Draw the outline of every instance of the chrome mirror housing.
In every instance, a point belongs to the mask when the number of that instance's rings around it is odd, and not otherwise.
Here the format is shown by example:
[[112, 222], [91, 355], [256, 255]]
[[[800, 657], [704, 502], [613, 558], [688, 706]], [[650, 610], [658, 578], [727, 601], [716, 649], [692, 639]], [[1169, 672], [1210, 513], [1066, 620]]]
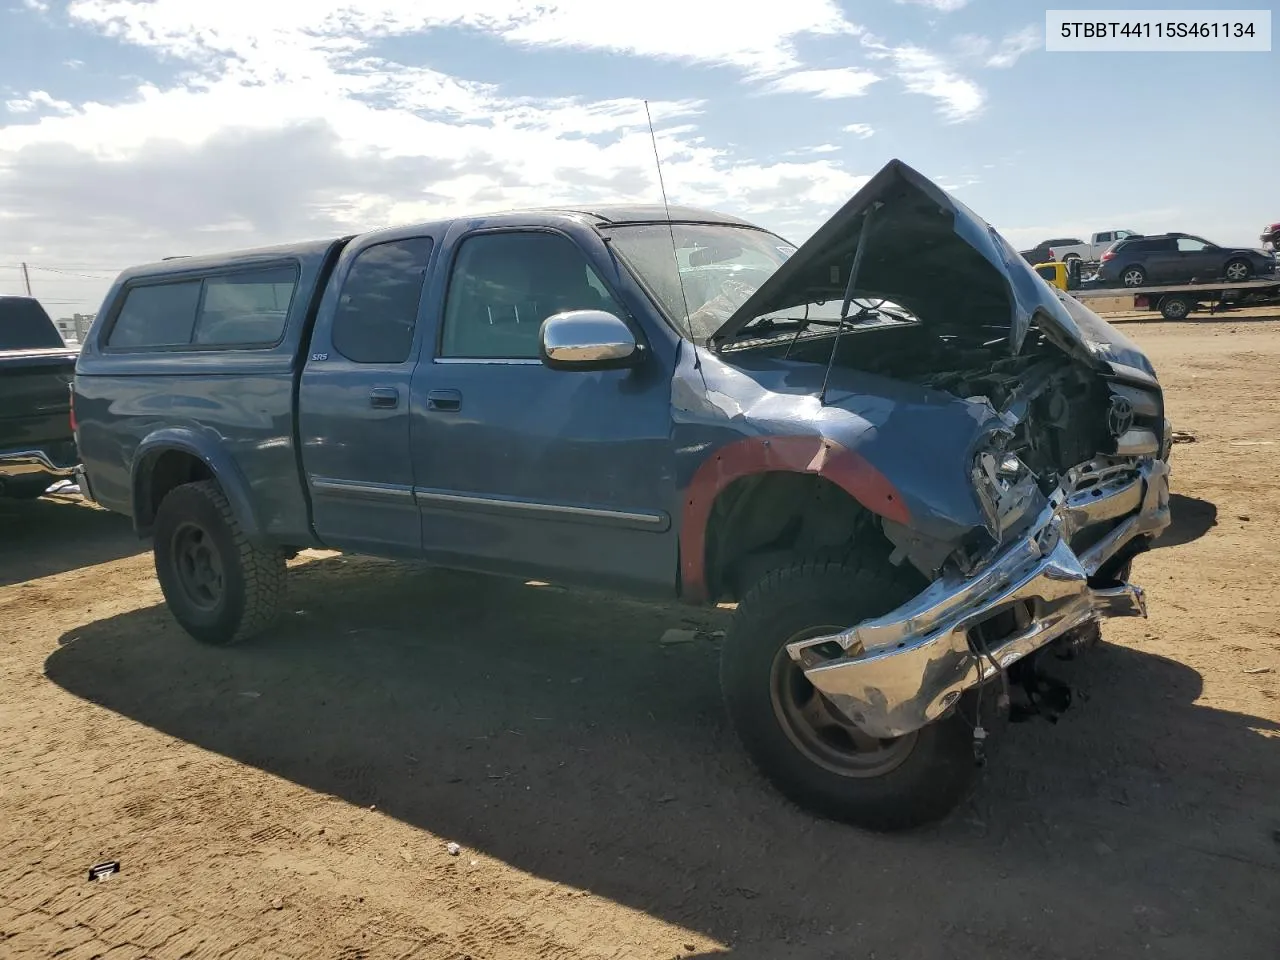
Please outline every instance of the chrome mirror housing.
[[624, 321], [609, 312], [598, 310], [575, 310], [555, 314], [543, 321], [539, 333], [539, 355], [544, 364], [555, 369], [608, 369], [631, 366], [640, 359], [642, 352], [633, 333]]

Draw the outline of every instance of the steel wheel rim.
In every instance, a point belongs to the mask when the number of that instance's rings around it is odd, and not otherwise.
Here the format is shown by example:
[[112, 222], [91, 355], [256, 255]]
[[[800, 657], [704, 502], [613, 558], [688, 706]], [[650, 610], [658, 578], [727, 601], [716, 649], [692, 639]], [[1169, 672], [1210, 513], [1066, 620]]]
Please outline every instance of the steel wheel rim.
[[195, 523], [187, 522], [180, 525], [174, 532], [171, 543], [174, 568], [180, 588], [187, 599], [200, 610], [210, 611], [216, 609], [222, 601], [225, 585], [225, 573], [221, 556], [208, 531]]
[[1248, 268], [1246, 264], [1237, 262], [1228, 265], [1225, 272], [1227, 279], [1235, 281], [1244, 280], [1248, 274]]
[[1135, 270], [1130, 270], [1125, 273], [1123, 279], [1126, 286], [1136, 286], [1141, 285], [1143, 278], [1143, 274]]
[[790, 741], [807, 759], [826, 770], [841, 776], [853, 778], [870, 778], [883, 776], [902, 764], [912, 752], [919, 734], [915, 732], [899, 738], [884, 740], [869, 736], [846, 719], [811, 684], [785, 650], [788, 644], [812, 637], [837, 633], [844, 628], [833, 626], [820, 626], [801, 631], [787, 639], [774, 658], [770, 680], [770, 696], [776, 719]]
[[1189, 311], [1186, 304], [1180, 301], [1176, 301], [1166, 306], [1166, 311], [1171, 319], [1181, 319], [1185, 317]]

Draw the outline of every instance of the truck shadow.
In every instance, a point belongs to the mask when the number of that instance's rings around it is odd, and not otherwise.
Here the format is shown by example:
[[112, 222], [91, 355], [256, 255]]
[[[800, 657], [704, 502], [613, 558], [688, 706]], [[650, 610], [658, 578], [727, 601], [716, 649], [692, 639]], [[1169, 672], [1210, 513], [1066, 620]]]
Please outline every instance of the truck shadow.
[[[730, 944], [735, 958], [857, 956], [998, 956], [1083, 955], [1105, 943], [1115, 956], [1138, 954], [1154, 926], [1176, 932], [1189, 955], [1262, 956], [1265, 936], [1280, 858], [1270, 835], [1280, 811], [1280, 742], [1260, 733], [1277, 727], [1254, 717], [1198, 706], [1202, 679], [1185, 665], [1132, 649], [1107, 646], [1063, 669], [1091, 697], [1056, 724], [1020, 724], [999, 738], [982, 785], [946, 823], [910, 834], [885, 837], [817, 820], [783, 802], [750, 768], [721, 715], [715, 651], [726, 614], [337, 556], [307, 564], [292, 573], [290, 612], [274, 634], [244, 648], [211, 649], [188, 640], [158, 606], [69, 630], [45, 664], [48, 677], [66, 691], [167, 734], [307, 787], [384, 813], [540, 876], [586, 890]], [[690, 631], [659, 642], [673, 625]]]
[[1178, 494], [1171, 494], [1169, 500], [1171, 523], [1152, 544], [1152, 550], [1183, 545], [1197, 540], [1217, 525], [1217, 506], [1209, 500]]
[[76, 495], [47, 494], [44, 498], [27, 501], [0, 498], [0, 587], [139, 554], [149, 548], [135, 536], [128, 518], [88, 505]]

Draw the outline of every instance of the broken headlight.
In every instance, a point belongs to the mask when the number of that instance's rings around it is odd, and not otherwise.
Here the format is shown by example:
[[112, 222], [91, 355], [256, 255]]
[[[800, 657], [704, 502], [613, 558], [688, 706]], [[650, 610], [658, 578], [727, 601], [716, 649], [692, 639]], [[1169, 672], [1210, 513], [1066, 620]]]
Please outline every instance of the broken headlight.
[[985, 526], [992, 537], [999, 541], [1005, 533], [1016, 527], [1040, 497], [1035, 476], [1017, 456], [1004, 449], [1005, 436], [999, 434], [991, 436], [987, 446], [975, 455], [971, 469], [971, 480], [985, 519]]

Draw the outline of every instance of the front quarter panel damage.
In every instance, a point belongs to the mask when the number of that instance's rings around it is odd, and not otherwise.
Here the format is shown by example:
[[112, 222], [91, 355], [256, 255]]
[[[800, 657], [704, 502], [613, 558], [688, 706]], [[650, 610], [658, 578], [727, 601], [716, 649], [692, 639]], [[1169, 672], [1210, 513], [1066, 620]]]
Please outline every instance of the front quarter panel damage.
[[833, 482], [883, 521], [913, 530], [930, 540], [956, 544], [984, 521], [966, 474], [976, 444], [1001, 421], [986, 402], [963, 401], [941, 392], [853, 370], [833, 370], [827, 405], [818, 402], [816, 378], [823, 373], [811, 365], [754, 358], [732, 367], [709, 352], [685, 344], [675, 375], [672, 398], [677, 466], [682, 491], [681, 575], [683, 592], [693, 600], [706, 597], [706, 530], [714, 501], [734, 479], [771, 472], [815, 474]]

